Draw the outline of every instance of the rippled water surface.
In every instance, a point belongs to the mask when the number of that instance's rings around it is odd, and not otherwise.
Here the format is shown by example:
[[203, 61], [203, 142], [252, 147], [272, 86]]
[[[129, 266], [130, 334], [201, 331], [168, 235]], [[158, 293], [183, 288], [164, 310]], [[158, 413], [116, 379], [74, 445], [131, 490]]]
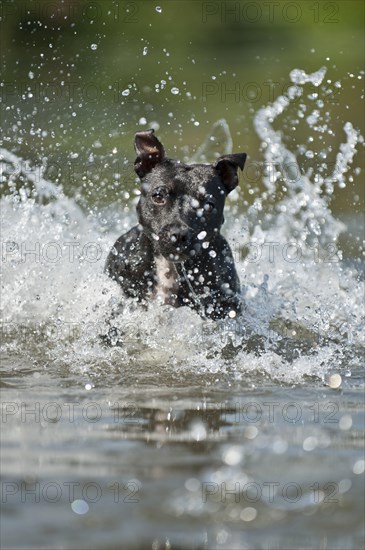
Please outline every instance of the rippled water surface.
[[[320, 89], [326, 69], [309, 75], [300, 70], [291, 71], [292, 89], [255, 115], [255, 129], [261, 141], [267, 171], [264, 175], [265, 191], [244, 211], [238, 191], [234, 193], [227, 209], [225, 234], [230, 241], [243, 285], [244, 317], [215, 323], [203, 320], [187, 308], [175, 310], [153, 303], [146, 311], [122, 300], [118, 286], [103, 274], [104, 260], [115, 238], [135, 222], [134, 205], [122, 212], [113, 206], [87, 214], [75, 198], [70, 198], [27, 163], [6, 150], [1, 150], [3, 177], [10, 191], [1, 199], [3, 247], [2, 328], [2, 458], [3, 548], [98, 548], [363, 549], [364, 483], [363, 285], [361, 264], [357, 258], [343, 260], [338, 244], [341, 233], [351, 240], [361, 234], [360, 219], [353, 218], [351, 231], [331, 215], [330, 202], [334, 189], [345, 187], [362, 138], [350, 121], [343, 124], [343, 140], [333, 173], [324, 164], [316, 171], [303, 172], [298, 154], [287, 147], [279, 121], [295, 100], [312, 133], [318, 131], [320, 109], [305, 93], [307, 83]], [[218, 139], [220, 152], [230, 152], [231, 140], [228, 125], [221, 119], [195, 156], [208, 162]], [[104, 345], [102, 337], [110, 328], [110, 311], [119, 312], [113, 321], [115, 336], [112, 347]], [[309, 148], [300, 153], [310, 159]]]

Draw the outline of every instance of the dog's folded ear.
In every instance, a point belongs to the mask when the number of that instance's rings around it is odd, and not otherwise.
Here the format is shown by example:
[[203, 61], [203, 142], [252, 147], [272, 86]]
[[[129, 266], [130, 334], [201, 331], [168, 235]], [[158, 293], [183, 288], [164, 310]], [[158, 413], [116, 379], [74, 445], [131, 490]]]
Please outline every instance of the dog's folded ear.
[[138, 156], [135, 161], [134, 166], [136, 172], [139, 177], [142, 178], [154, 168], [157, 164], [162, 162], [165, 157], [165, 153], [163, 145], [160, 142], [154, 135], [154, 130], [152, 129], [147, 131], [139, 132], [135, 133], [135, 149]]
[[239, 167], [242, 171], [243, 170], [247, 155], [245, 153], [235, 154], [224, 155], [218, 158], [216, 162], [213, 166], [218, 172], [222, 179], [227, 192], [228, 193], [234, 189], [238, 184], [238, 178], [237, 171]]

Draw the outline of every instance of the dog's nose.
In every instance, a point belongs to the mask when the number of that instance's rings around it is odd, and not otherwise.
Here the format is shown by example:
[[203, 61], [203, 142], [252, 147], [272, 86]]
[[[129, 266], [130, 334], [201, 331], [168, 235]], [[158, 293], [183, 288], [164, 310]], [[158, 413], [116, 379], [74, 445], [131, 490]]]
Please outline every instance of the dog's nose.
[[168, 237], [172, 244], [177, 247], [186, 245], [188, 241], [188, 231], [187, 229], [183, 227], [178, 227], [176, 226], [169, 229], [168, 233]]

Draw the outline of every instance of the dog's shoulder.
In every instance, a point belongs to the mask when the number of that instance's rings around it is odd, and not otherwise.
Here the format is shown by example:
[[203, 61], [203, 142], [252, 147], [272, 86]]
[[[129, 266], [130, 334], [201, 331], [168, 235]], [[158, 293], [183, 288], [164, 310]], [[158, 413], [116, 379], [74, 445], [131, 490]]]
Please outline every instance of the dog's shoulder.
[[114, 244], [113, 248], [111, 252], [117, 255], [126, 252], [128, 253], [130, 250], [134, 250], [135, 246], [140, 242], [142, 231], [139, 226], [135, 226], [126, 233], [120, 236]]
[[105, 271], [112, 278], [117, 279], [121, 276], [127, 276], [138, 275], [138, 272], [143, 272], [150, 269], [152, 264], [152, 253], [149, 241], [144, 234], [140, 226], [135, 226], [126, 233], [120, 236], [114, 244], [106, 260]]

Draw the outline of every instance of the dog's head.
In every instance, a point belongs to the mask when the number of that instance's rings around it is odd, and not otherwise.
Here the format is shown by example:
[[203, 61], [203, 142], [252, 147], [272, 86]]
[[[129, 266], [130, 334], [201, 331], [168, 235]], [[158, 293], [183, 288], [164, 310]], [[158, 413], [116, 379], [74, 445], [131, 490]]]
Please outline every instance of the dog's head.
[[219, 232], [224, 220], [223, 213], [226, 196], [238, 185], [238, 168], [243, 169], [246, 158], [244, 153], [220, 156], [214, 164], [196, 164], [188, 165], [178, 161], [166, 158], [163, 146], [155, 136], [153, 130], [135, 133], [135, 146], [137, 157], [135, 163], [135, 170], [141, 180], [141, 196], [137, 208], [140, 223], [149, 237], [153, 240], [156, 251], [171, 261], [181, 261], [200, 253], [203, 243], [212, 240]]

